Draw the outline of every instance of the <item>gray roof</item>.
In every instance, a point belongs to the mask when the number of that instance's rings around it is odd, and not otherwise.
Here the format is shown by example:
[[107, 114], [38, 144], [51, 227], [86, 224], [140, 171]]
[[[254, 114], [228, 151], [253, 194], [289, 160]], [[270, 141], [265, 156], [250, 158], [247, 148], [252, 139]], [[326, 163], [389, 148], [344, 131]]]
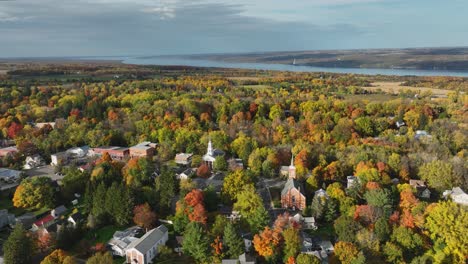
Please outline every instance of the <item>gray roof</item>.
[[127, 249], [131, 249], [133, 248], [144, 254], [150, 250], [158, 241], [162, 239], [164, 235], [168, 232], [168, 230], [164, 225], [160, 225], [160, 226], [147, 232], [144, 236], [128, 245]]
[[281, 193], [281, 195], [283, 195], [287, 194], [288, 191], [294, 188], [298, 189], [302, 194], [304, 189], [302, 188], [302, 184], [298, 181], [294, 179], [290, 178], [289, 178], [285, 184], [285, 185]]
[[53, 211], [56, 215], [60, 215], [66, 212], [67, 210], [67, 208], [63, 205], [62, 205], [58, 207], [53, 210]]

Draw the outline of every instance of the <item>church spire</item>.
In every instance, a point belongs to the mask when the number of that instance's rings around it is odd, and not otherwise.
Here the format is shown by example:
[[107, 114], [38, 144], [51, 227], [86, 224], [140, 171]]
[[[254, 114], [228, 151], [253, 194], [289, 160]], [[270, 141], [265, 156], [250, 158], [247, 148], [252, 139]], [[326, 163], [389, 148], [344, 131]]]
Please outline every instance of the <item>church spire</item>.
[[291, 163], [289, 167], [289, 178], [294, 179], [296, 178], [296, 167], [294, 165], [294, 156], [292, 153]]
[[207, 155], [212, 156], [213, 156], [213, 151], [211, 139], [210, 137], [209, 139], [207, 151]]

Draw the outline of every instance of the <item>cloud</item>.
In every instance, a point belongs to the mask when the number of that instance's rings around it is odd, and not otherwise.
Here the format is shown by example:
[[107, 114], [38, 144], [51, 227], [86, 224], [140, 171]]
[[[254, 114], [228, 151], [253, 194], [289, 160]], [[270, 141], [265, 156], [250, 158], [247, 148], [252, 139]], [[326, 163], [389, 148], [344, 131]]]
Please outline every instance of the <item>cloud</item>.
[[[403, 0], [238, 0], [234, 2], [226, 0], [19, 0], [0, 3], [0, 30], [1, 42], [0, 57], [23, 56], [121, 55], [139, 55], [226, 52], [351, 48], [356, 47], [362, 48], [417, 43], [437, 43], [432, 39], [455, 39], [448, 36], [442, 38], [424, 33], [423, 26], [431, 18], [430, 11], [424, 11], [425, 16], [412, 20], [415, 5], [408, 2], [404, 8], [387, 4]], [[460, 34], [467, 25], [463, 14], [444, 19], [440, 27], [450, 24], [452, 17], [459, 17], [459, 30], [452, 33], [462, 40], [466, 34]], [[417, 40], [409, 33], [408, 28], [419, 34]], [[456, 10], [464, 10], [459, 5]], [[405, 16], [398, 16], [404, 11]], [[467, 5], [459, 1], [460, 5]]]

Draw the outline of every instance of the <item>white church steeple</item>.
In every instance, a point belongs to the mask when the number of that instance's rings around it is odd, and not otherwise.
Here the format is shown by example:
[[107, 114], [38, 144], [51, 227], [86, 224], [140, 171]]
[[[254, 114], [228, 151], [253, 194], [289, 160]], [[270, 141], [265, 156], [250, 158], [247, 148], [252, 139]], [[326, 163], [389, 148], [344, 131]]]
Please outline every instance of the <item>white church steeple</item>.
[[292, 153], [291, 162], [291, 163], [289, 167], [289, 178], [295, 179], [296, 177], [296, 167], [294, 165], [294, 156]]
[[213, 156], [213, 151], [211, 139], [210, 137], [208, 144], [207, 153], [208, 156]]

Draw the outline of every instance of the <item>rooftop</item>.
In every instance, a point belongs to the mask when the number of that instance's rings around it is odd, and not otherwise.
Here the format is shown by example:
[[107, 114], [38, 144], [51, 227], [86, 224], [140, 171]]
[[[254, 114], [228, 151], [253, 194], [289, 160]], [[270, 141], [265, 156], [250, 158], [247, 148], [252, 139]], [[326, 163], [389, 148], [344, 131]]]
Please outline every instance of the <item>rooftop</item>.
[[149, 251], [157, 242], [158, 241], [162, 239], [164, 235], [168, 232], [168, 230], [164, 225], [160, 225], [160, 226], [147, 232], [144, 236], [128, 245], [127, 249], [129, 249], [133, 248], [137, 250], [142, 253], [145, 253]]

